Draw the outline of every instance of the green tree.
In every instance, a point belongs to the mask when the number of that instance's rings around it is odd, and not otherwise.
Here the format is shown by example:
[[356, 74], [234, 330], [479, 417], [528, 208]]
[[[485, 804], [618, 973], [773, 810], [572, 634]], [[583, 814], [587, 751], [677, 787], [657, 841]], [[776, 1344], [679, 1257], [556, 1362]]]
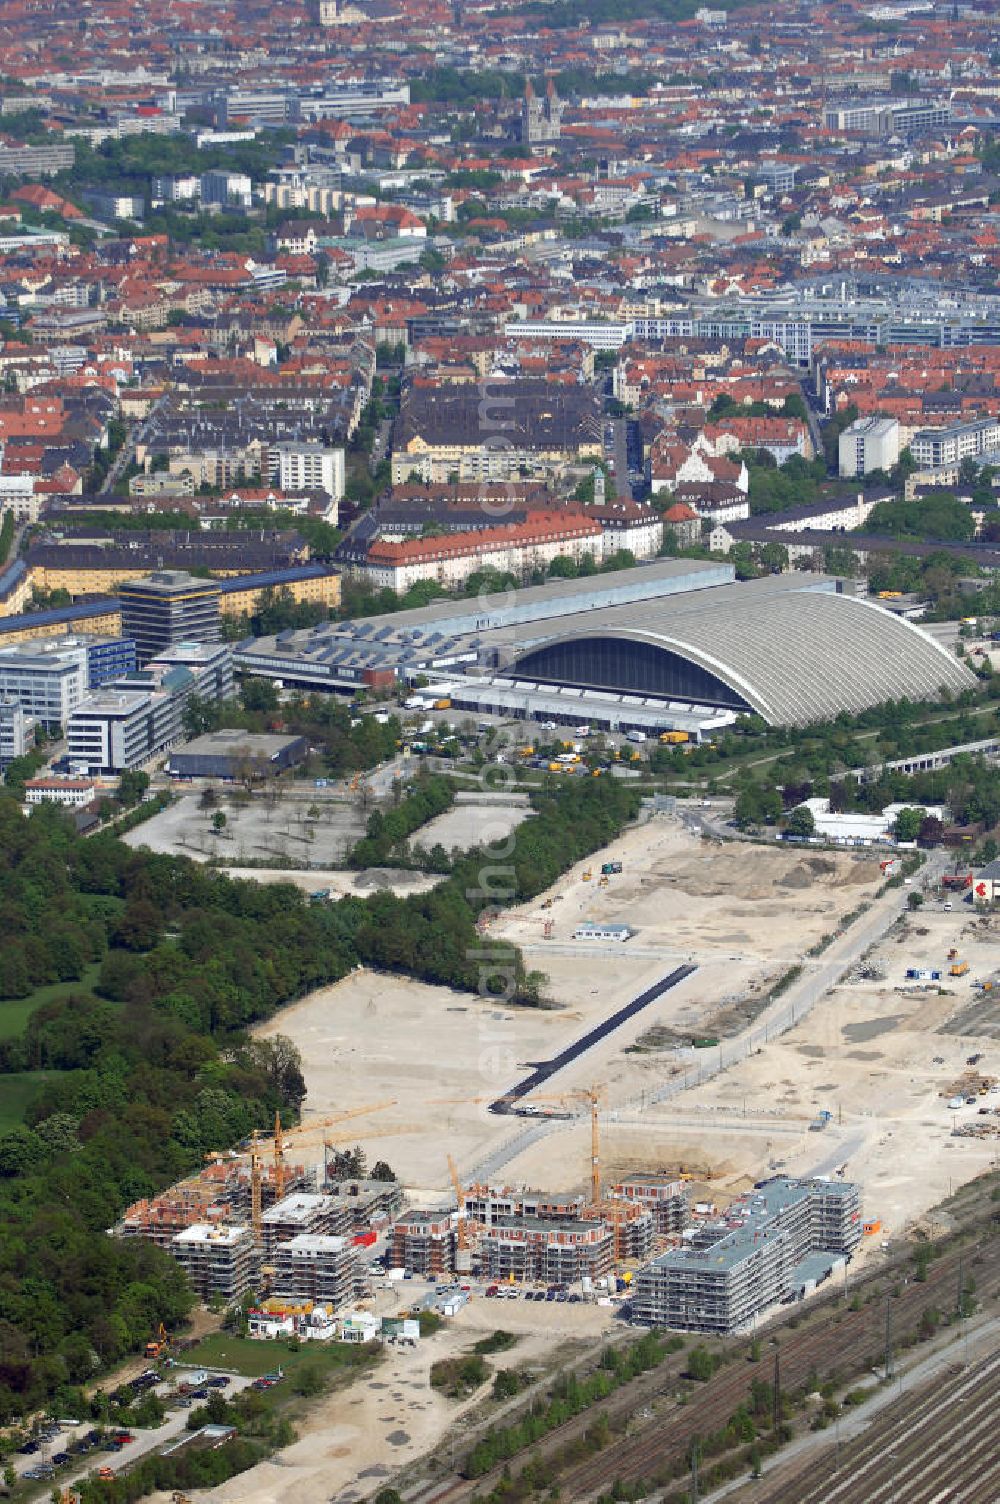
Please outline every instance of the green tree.
[[815, 821], [812, 811], [805, 805], [799, 805], [790, 812], [786, 826], [788, 833], [796, 836], [809, 837], [815, 835]]
[[904, 807], [898, 813], [893, 825], [893, 833], [896, 840], [903, 842], [916, 842], [923, 822], [926, 817], [926, 811], [920, 808]]

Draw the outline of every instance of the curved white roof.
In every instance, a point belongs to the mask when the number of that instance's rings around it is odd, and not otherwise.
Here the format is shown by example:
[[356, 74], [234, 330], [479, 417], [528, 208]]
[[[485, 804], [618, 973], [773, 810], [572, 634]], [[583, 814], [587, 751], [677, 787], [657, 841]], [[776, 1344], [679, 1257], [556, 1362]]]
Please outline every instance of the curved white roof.
[[701, 593], [586, 613], [558, 623], [559, 631], [532, 639], [530, 649], [597, 636], [644, 642], [677, 654], [721, 679], [771, 724], [803, 725], [847, 712], [854, 714], [889, 700], [938, 698], [943, 688], [955, 694], [975, 685], [975, 675], [932, 636], [874, 603], [818, 587], [817, 577], [785, 576]]

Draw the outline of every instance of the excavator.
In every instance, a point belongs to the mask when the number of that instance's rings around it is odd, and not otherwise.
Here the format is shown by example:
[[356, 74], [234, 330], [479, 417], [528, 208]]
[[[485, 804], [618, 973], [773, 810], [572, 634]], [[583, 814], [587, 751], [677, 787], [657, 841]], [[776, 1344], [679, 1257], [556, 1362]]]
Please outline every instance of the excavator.
[[145, 1348], [145, 1358], [150, 1359], [159, 1358], [169, 1348], [171, 1340], [162, 1322], [160, 1322], [156, 1338], [146, 1343]]

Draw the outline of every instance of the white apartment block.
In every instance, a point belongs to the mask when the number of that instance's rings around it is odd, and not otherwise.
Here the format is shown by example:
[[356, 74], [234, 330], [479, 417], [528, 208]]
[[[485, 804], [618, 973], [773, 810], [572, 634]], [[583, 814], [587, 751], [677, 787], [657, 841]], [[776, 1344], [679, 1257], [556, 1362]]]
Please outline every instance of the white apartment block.
[[871, 417], [857, 420], [841, 433], [839, 440], [839, 475], [844, 476], [864, 475], [878, 469], [887, 471], [898, 462], [900, 447], [900, 429], [897, 420]]
[[[323, 491], [337, 504], [343, 498], [345, 485], [345, 451], [341, 448], [325, 447], [319, 443], [279, 443], [269, 448], [269, 479], [282, 490], [294, 494], [304, 490]], [[336, 523], [336, 517], [327, 519]]]
[[1000, 419], [993, 418], [939, 429], [923, 430], [914, 435], [910, 447], [915, 460], [921, 468], [960, 465], [965, 458], [976, 458], [1000, 448]]
[[[0, 474], [0, 516], [7, 511], [13, 513], [15, 523], [29, 522], [34, 523], [38, 522], [41, 498], [35, 495], [35, 477], [29, 473], [21, 474]], [[0, 465], [2, 465], [2, 445], [0, 445]]]

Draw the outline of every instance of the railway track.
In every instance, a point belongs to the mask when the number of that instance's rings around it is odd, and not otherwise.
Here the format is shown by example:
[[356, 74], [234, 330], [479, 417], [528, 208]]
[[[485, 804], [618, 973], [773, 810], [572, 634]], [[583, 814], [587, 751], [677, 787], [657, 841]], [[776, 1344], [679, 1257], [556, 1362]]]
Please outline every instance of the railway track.
[[995, 1504], [1000, 1497], [1000, 1448], [996, 1443], [996, 1413], [1000, 1395], [1000, 1354], [995, 1353], [966, 1368], [959, 1367], [943, 1380], [936, 1378], [885, 1408], [860, 1437], [827, 1454], [775, 1469], [772, 1477], [755, 1486], [753, 1497], [757, 1504], [786, 1504], [791, 1496], [800, 1504], [934, 1504]]
[[[773, 1381], [773, 1352], [778, 1351], [782, 1393], [802, 1390], [809, 1381], [845, 1383], [884, 1363], [887, 1304], [893, 1341], [910, 1340], [923, 1315], [933, 1309], [943, 1315], [956, 1309], [960, 1271], [975, 1277], [979, 1301], [1000, 1295], [1000, 1242], [985, 1228], [977, 1242], [951, 1249], [928, 1266], [926, 1281], [913, 1280], [908, 1269], [881, 1271], [856, 1287], [856, 1294], [879, 1289], [879, 1296], [854, 1312], [835, 1298], [810, 1314], [809, 1325], [801, 1329], [778, 1325], [761, 1333], [762, 1361], [752, 1364], [737, 1357], [697, 1391], [696, 1402], [681, 1406], [672, 1400], [678, 1386], [676, 1373], [645, 1375], [601, 1405], [582, 1413], [509, 1460], [513, 1472], [535, 1457], [550, 1458], [575, 1439], [603, 1412], [613, 1423], [623, 1414], [633, 1417], [647, 1405], [654, 1406], [653, 1418], [630, 1434], [615, 1438], [603, 1451], [558, 1473], [563, 1494], [578, 1503], [606, 1491], [616, 1479], [626, 1482], [652, 1479], [670, 1459], [685, 1457], [695, 1436], [705, 1437], [724, 1427], [738, 1406], [747, 1402], [753, 1378]], [[465, 1504], [475, 1496], [487, 1496], [502, 1475], [503, 1464], [474, 1482], [453, 1475], [406, 1497], [416, 1504]], [[998, 1504], [999, 1484], [992, 1494], [929, 1495], [926, 1504]], [[900, 1494], [898, 1504], [925, 1504], [920, 1494]], [[883, 1499], [873, 1493], [864, 1504], [897, 1504], [888, 1493]], [[788, 1494], [774, 1497], [774, 1504], [787, 1504]], [[828, 1504], [827, 1494], [819, 1493], [816, 1504]], [[962, 1457], [963, 1475], [972, 1466]], [[829, 1504], [842, 1502], [830, 1495]]]
[[[941, 1314], [956, 1309], [959, 1268], [970, 1274], [973, 1249], [955, 1250], [930, 1264], [925, 1281], [909, 1281], [895, 1298], [892, 1294], [854, 1311], [842, 1309], [840, 1322], [832, 1310], [828, 1321], [803, 1333], [786, 1330], [780, 1333], [780, 1384], [784, 1393], [801, 1389], [814, 1374], [819, 1384], [833, 1378], [842, 1383], [885, 1361], [885, 1312], [888, 1301], [890, 1331], [909, 1338], [924, 1313], [936, 1308]], [[747, 1399], [751, 1378], [772, 1379], [765, 1348], [763, 1362], [752, 1366], [742, 1363], [724, 1372], [705, 1387], [700, 1402], [658, 1417], [656, 1424], [618, 1442], [562, 1475], [561, 1481], [570, 1497], [579, 1501], [606, 1490], [616, 1478], [628, 1483], [651, 1478], [669, 1457], [684, 1456], [695, 1436], [706, 1436], [724, 1427], [738, 1405]], [[974, 1267], [979, 1299], [1000, 1293], [1000, 1249], [995, 1238], [977, 1246], [984, 1262]], [[917, 1504], [904, 1494], [907, 1504]]]

